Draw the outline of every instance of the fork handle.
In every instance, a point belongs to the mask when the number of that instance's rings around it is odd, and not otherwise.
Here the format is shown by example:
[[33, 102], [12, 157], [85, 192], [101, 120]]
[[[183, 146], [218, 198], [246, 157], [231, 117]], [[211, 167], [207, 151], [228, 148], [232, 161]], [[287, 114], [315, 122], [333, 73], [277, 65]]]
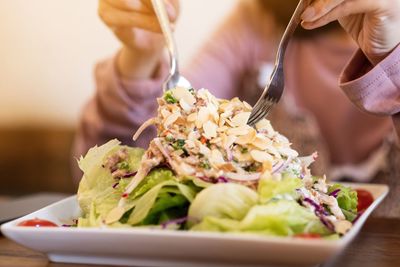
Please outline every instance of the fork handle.
[[288, 24], [282, 37], [279, 45], [277, 58], [277, 62], [279, 62], [283, 61], [283, 56], [289, 43], [291, 37], [294, 33], [297, 27], [301, 21], [301, 15], [310, 4], [313, 0], [300, 0]]
[[167, 49], [168, 49], [170, 60], [170, 74], [172, 75], [178, 71], [179, 71], [178, 62], [178, 55], [176, 42], [173, 36], [173, 34], [168, 16], [165, 5], [163, 0], [151, 0], [153, 6], [161, 28], [163, 34], [165, 39]]

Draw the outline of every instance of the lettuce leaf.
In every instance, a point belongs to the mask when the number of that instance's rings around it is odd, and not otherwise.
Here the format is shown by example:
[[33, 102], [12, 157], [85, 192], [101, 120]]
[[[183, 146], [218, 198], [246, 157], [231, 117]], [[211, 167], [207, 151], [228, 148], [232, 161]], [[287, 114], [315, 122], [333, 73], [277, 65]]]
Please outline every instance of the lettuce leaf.
[[224, 217], [207, 216], [198, 224], [193, 226], [190, 230], [198, 231], [241, 232], [277, 236], [289, 236], [301, 233], [317, 233], [323, 235], [331, 234], [327, 228], [323, 225], [313, 212], [303, 207], [294, 201], [284, 200], [274, 200], [262, 205], [256, 205], [251, 208], [242, 220], [237, 220]]
[[252, 232], [270, 235], [285, 236], [301, 233], [314, 233], [325, 234], [329, 233], [324, 225], [320, 221], [313, 212], [300, 205], [295, 201], [283, 200], [276, 201], [271, 201], [264, 205], [259, 205], [252, 208], [241, 222], [240, 225], [240, 230], [246, 232]]
[[89, 150], [85, 157], [81, 157], [78, 163], [83, 172], [83, 176], [80, 182], [77, 195], [78, 201], [84, 215], [89, 214], [94, 206], [97, 214], [107, 214], [116, 204], [118, 202], [124, 188], [124, 184], [128, 184], [130, 182], [131, 178], [121, 180], [119, 186], [114, 190], [113, 185], [117, 182], [112, 176], [110, 171], [102, 166], [107, 157], [122, 149], [126, 149], [128, 153], [128, 158], [127, 160], [130, 164], [132, 171], [137, 171], [144, 149], [121, 146], [119, 140], [112, 140], [107, 143], [99, 147], [94, 147]]
[[272, 179], [261, 179], [258, 186], [258, 192], [260, 196], [260, 203], [266, 203], [274, 198], [279, 198], [279, 199], [287, 197], [294, 199], [298, 197], [295, 189], [302, 188], [303, 184], [302, 180], [294, 176], [290, 175], [285, 175], [281, 181], [277, 181]]
[[[183, 184], [173, 180], [168, 180], [170, 181], [165, 181], [160, 183], [153, 187], [140, 197], [138, 198], [135, 206], [133, 210], [128, 219], [127, 223], [131, 225], [136, 225], [141, 223], [149, 214], [151, 210], [154, 206], [159, 195], [163, 193], [162, 189], [165, 187], [174, 187], [178, 188], [180, 193], [187, 201], [191, 201], [195, 196], [197, 192], [192, 188], [188, 185]], [[169, 208], [168, 205], [164, 205], [164, 208]], [[160, 206], [158, 211], [161, 211]]]
[[190, 206], [188, 215], [189, 217], [189, 224], [190, 226], [198, 222], [203, 220], [203, 218], [208, 217], [224, 218], [238, 220], [242, 219], [246, 215], [248, 210], [253, 206], [257, 204], [258, 199], [258, 195], [254, 190], [242, 185], [231, 183], [223, 183], [210, 186], [198, 193], [196, 197]]
[[338, 193], [336, 198], [339, 206], [342, 210], [347, 220], [352, 221], [357, 217], [357, 207], [358, 201], [357, 192], [351, 188], [338, 184], [334, 184], [328, 188], [328, 192], [329, 194], [335, 191], [336, 190], [340, 190]]

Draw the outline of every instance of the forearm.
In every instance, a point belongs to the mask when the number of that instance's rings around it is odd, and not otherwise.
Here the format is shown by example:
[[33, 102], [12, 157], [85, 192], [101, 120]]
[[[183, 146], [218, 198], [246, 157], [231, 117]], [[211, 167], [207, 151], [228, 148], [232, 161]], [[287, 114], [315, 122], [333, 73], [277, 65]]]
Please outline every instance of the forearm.
[[155, 72], [154, 78], [138, 80], [138, 79], [129, 80], [121, 78], [118, 74], [116, 68], [116, 59], [114, 58], [98, 64], [95, 71], [96, 81], [96, 93], [84, 108], [81, 117], [75, 147], [74, 156], [79, 156], [86, 153], [87, 149], [95, 145], [99, 145], [111, 139], [116, 138], [128, 145], [147, 147], [147, 141], [154, 135], [155, 131], [149, 132], [145, 134], [136, 142], [132, 142], [132, 135], [141, 124], [149, 118], [155, 115], [157, 104], [156, 99], [161, 93], [161, 85], [166, 73], [166, 64], [162, 62]]
[[162, 48], [149, 51], [129, 48], [124, 45], [117, 57], [116, 64], [117, 70], [122, 78], [140, 80], [153, 78], [158, 68], [163, 55], [163, 50]]

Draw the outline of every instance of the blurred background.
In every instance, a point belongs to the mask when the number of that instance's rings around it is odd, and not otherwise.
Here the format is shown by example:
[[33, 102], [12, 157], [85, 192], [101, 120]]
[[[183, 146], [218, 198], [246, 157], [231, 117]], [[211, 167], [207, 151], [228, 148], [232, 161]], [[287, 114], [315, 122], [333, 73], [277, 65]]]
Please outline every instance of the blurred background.
[[[21, 0], [0, 0], [0, 177], [1, 181], [0, 195], [20, 195], [44, 191], [53, 192], [73, 193], [76, 189], [72, 182], [70, 168], [74, 161], [71, 157], [71, 147], [81, 108], [94, 91], [93, 70], [94, 64], [103, 58], [112, 56], [117, 51], [119, 44], [112, 34], [101, 22], [97, 15], [97, 0], [37, 0], [33, 1]], [[182, 12], [176, 32], [182, 63], [187, 62], [216, 25], [229, 11], [238, 0], [181, 0]]]

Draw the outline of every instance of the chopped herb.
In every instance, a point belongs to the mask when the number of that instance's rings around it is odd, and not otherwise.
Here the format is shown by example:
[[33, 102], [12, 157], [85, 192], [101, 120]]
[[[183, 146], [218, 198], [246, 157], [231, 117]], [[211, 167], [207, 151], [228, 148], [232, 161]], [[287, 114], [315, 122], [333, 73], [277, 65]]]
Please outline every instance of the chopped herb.
[[244, 154], [248, 152], [248, 148], [244, 147], [241, 149], [241, 153]]
[[256, 172], [260, 169], [261, 165], [260, 163], [254, 163], [250, 165], [249, 165], [244, 168], [247, 172]]
[[179, 139], [175, 141], [172, 145], [172, 147], [175, 149], [173, 150], [178, 150], [183, 149], [183, 147], [185, 144], [185, 140], [183, 139]]
[[166, 102], [170, 104], [174, 104], [178, 102], [178, 101], [173, 95], [171, 91], [169, 91], [165, 93], [164, 98]]
[[201, 168], [206, 169], [211, 169], [211, 167], [208, 161], [209, 160], [204, 160], [206, 161], [202, 161], [199, 165]]
[[124, 170], [130, 170], [130, 166], [128, 162], [124, 161], [121, 162], [117, 164], [117, 168], [121, 170], [121, 169]]
[[211, 148], [211, 144], [209, 140], [207, 140], [206, 145], [210, 150]]
[[193, 95], [195, 95], [195, 91], [194, 88], [191, 88], [187, 90]]
[[176, 140], [170, 135], [168, 135], [165, 137], [166, 141], [170, 142], [174, 142]]

